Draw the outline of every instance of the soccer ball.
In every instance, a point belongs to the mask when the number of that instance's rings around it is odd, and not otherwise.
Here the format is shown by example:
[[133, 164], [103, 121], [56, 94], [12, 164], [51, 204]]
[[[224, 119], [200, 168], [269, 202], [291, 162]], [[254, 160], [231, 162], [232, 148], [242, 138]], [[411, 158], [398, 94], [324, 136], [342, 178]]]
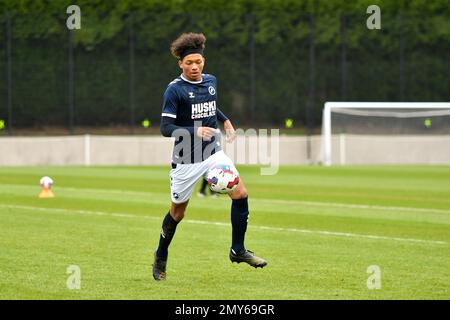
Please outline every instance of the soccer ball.
[[230, 193], [236, 188], [239, 183], [239, 176], [237, 172], [233, 171], [229, 165], [218, 165], [210, 170], [207, 175], [207, 179], [210, 189], [215, 192], [222, 193]]
[[53, 181], [50, 177], [46, 176], [45, 176], [40, 179], [40, 184], [42, 188], [47, 189], [51, 189], [52, 185], [53, 185]]

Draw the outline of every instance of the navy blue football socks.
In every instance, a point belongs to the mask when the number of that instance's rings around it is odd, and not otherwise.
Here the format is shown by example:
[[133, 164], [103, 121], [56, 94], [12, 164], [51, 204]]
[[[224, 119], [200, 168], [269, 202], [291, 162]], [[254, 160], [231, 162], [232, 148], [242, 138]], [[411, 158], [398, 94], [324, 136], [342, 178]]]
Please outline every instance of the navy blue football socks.
[[[232, 248], [235, 253], [241, 252], [245, 249], [244, 245], [245, 235], [247, 228], [249, 212], [248, 207], [248, 197], [241, 199], [236, 199], [232, 200], [231, 213], [232, 235]], [[169, 211], [163, 221], [159, 244], [156, 254], [159, 258], [167, 259], [168, 253], [168, 248], [175, 233], [178, 222], [173, 219]]]
[[163, 221], [159, 244], [156, 254], [159, 257], [163, 259], [167, 259], [168, 253], [168, 248], [173, 237], [175, 233], [178, 222], [173, 219], [169, 212], [165, 217]]
[[244, 250], [245, 250], [244, 243], [245, 235], [247, 228], [249, 212], [248, 207], [248, 197], [241, 199], [232, 199], [231, 213], [232, 233], [232, 249], [236, 254]]

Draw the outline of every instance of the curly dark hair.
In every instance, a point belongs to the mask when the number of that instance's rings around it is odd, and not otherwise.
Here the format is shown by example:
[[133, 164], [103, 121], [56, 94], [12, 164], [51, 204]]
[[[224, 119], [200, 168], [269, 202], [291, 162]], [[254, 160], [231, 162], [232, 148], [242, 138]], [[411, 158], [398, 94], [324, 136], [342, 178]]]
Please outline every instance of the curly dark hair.
[[184, 51], [188, 49], [204, 49], [205, 47], [206, 38], [203, 33], [182, 33], [177, 39], [172, 42], [170, 50], [172, 54], [175, 58], [180, 59]]

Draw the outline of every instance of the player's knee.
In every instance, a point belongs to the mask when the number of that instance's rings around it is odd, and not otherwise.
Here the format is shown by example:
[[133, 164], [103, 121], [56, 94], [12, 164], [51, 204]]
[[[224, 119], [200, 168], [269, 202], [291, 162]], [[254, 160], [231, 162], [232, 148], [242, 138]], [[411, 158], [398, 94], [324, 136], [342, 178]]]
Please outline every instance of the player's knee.
[[239, 193], [238, 197], [239, 199], [243, 199], [248, 197], [248, 194], [246, 189], [245, 188]]
[[174, 215], [174, 220], [178, 221], [177, 222], [181, 221], [184, 217], [184, 212], [176, 212]]
[[176, 209], [175, 209], [171, 211], [171, 214], [174, 220], [178, 222], [182, 220], [184, 217], [184, 210]]
[[248, 194], [246, 188], [242, 186], [234, 191], [234, 192], [230, 194], [230, 197], [233, 199], [242, 199], [248, 197]]
[[171, 209], [171, 214], [174, 220], [178, 222], [181, 221], [184, 217], [185, 211], [187, 204], [188, 203], [184, 203], [178, 204], [173, 203]]

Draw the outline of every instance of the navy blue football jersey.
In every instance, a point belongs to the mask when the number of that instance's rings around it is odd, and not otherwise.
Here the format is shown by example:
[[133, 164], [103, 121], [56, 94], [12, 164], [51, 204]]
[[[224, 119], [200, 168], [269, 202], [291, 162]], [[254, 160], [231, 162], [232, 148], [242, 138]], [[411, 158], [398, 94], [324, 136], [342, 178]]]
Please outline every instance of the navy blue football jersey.
[[[217, 112], [217, 81], [215, 76], [208, 74], [202, 74], [202, 79], [198, 81], [193, 81], [187, 80], [182, 74], [169, 84], [164, 94], [163, 102], [162, 117], [166, 117], [174, 119], [174, 125], [184, 128], [185, 132], [175, 132], [171, 134], [176, 138], [172, 159], [173, 163], [192, 163], [202, 161], [221, 149], [220, 142], [220, 131], [218, 130], [218, 134], [209, 141], [204, 141], [196, 135], [197, 128], [201, 126], [218, 129]], [[190, 138], [190, 148], [187, 143]]]

